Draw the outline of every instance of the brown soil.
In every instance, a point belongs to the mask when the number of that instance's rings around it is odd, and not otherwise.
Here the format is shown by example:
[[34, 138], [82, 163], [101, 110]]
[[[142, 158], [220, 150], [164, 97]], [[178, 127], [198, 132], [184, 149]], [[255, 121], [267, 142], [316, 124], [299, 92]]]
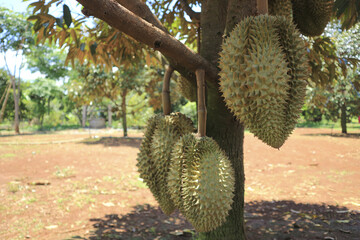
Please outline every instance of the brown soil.
[[[79, 131], [74, 130], [49, 134], [32, 134], [17, 136], [0, 136], [0, 239], [154, 239], [192, 239], [194, 232], [190, 224], [178, 213], [167, 216], [162, 213], [152, 195], [138, 177], [136, 165], [136, 157], [140, 143], [141, 133], [130, 133], [130, 138], [121, 138], [121, 133], [114, 131]], [[275, 150], [262, 143], [250, 134], [246, 134], [245, 140], [246, 200], [246, 216], [248, 236], [250, 240], [265, 239], [279, 239], [360, 239], [360, 132], [345, 136], [327, 129], [297, 129], [280, 150]]]

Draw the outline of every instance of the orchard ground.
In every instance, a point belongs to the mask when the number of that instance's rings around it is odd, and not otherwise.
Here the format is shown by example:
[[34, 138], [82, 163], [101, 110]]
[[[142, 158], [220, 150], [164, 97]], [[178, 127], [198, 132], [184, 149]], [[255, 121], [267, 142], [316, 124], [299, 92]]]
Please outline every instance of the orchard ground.
[[[0, 239], [165, 239], [197, 239], [190, 224], [177, 212], [168, 217], [162, 213], [152, 195], [137, 173], [136, 158], [142, 136], [142, 132], [130, 132], [130, 138], [122, 138], [122, 133], [114, 130], [69, 130], [43, 134], [33, 133], [17, 136], [0, 134]], [[255, 138], [250, 133], [246, 133], [244, 150], [246, 178], [246, 205], [245, 212], [247, 233], [250, 240], [313, 239], [360, 239], [360, 129], [348, 135], [341, 135], [338, 130], [298, 128], [280, 150], [272, 149]]]

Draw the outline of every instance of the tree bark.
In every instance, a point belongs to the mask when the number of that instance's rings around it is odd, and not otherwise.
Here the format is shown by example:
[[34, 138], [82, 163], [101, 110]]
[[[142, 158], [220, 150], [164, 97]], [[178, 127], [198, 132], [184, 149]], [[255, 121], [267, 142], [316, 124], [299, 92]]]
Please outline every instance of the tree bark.
[[127, 127], [127, 112], [126, 103], [127, 89], [124, 89], [121, 95], [122, 101], [121, 105], [122, 117], [122, 121], [123, 131], [124, 137], [126, 137], [128, 136]]
[[6, 93], [4, 101], [1, 109], [0, 116], [0, 124], [3, 120], [4, 114], [7, 103], [9, 96], [11, 88], [11, 83], [10, 83], [8, 88], [6, 89]]
[[84, 128], [86, 127], [87, 115], [87, 107], [85, 104], [82, 108], [82, 120], [81, 124], [82, 122], [82, 127]]
[[346, 103], [344, 103], [346, 102], [342, 103], [341, 108], [341, 126], [342, 132], [343, 134], [347, 134], [347, 118], [346, 109], [347, 111], [346, 107]]
[[13, 90], [14, 102], [15, 108], [14, 125], [14, 129], [16, 134], [20, 134], [19, 125], [20, 125], [19, 120], [19, 101], [16, 86], [16, 82], [14, 77], [11, 78]]
[[112, 126], [112, 108], [110, 103], [108, 106], [108, 124], [111, 129]]

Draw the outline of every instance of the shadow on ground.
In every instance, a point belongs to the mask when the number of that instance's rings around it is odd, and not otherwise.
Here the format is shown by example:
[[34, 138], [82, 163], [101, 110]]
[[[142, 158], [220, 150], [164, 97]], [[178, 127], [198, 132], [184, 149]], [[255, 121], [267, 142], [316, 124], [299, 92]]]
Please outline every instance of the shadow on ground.
[[94, 145], [101, 144], [107, 147], [112, 147], [127, 146], [137, 148], [139, 149], [142, 138], [126, 137], [102, 137], [98, 138], [93, 138], [83, 141], [79, 143], [90, 145]]
[[[360, 212], [349, 210], [343, 207], [339, 207], [324, 205], [296, 203], [292, 201], [262, 201], [260, 202], [251, 202], [246, 204], [245, 216], [248, 240], [313, 240], [319, 239], [330, 240], [360, 240]], [[168, 217], [158, 209], [146, 204], [134, 207], [133, 211], [123, 216], [119, 216], [116, 214], [107, 215], [103, 218], [99, 219], [90, 219], [93, 224], [93, 229], [88, 236], [74, 236], [68, 239], [99, 240], [110, 240], [114, 239], [137, 240], [151, 240], [155, 239], [168, 240], [177, 239], [185, 240], [196, 239], [194, 231], [189, 223], [177, 212]]]
[[319, 134], [313, 133], [315, 134], [301, 134], [304, 136], [327, 136], [341, 138], [349, 138], [360, 139], [360, 133], [350, 133], [346, 134], [340, 133], [317, 133]]

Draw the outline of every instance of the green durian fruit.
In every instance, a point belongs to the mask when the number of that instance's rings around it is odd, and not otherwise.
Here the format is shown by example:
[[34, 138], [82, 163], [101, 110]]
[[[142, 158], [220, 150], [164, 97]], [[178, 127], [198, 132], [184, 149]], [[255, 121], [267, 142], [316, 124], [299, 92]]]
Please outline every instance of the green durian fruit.
[[306, 36], [318, 36], [322, 34], [326, 26], [330, 20], [332, 16], [334, 1], [332, 0], [292, 0], [293, 12], [293, 19], [295, 23], [302, 34]]
[[285, 18], [281, 17], [277, 19], [276, 27], [279, 38], [280, 46], [281, 46], [286, 57], [286, 61], [289, 69], [288, 75], [290, 76], [290, 80], [288, 83], [289, 87], [286, 101], [285, 122], [284, 130], [286, 135], [290, 135], [294, 128], [300, 115], [302, 106], [303, 106], [306, 92], [307, 79], [308, 79], [310, 74], [305, 44], [294, 24]]
[[176, 144], [172, 153], [172, 162], [168, 177], [168, 184], [171, 196], [174, 202], [186, 218], [193, 226], [197, 231], [202, 232], [210, 231], [220, 226], [224, 223], [233, 202], [234, 190], [235, 183], [234, 180], [234, 171], [229, 160], [224, 153], [213, 139], [208, 137], [197, 137], [193, 134], [186, 134]]
[[163, 212], [168, 215], [172, 213], [175, 209], [175, 205], [171, 199], [170, 194], [168, 190], [167, 177], [169, 172], [171, 152], [173, 147], [180, 137], [186, 134], [194, 132], [194, 129], [192, 121], [184, 115], [180, 113], [173, 113], [170, 115], [166, 116], [158, 123], [157, 127], [154, 132], [153, 137], [151, 144], [151, 154], [155, 169], [155, 174], [153, 180], [153, 184], [157, 186], [156, 191], [152, 191], [155, 198], [158, 202]]
[[196, 93], [197, 89], [196, 90], [196, 85], [192, 84], [189, 80], [181, 76], [179, 80], [177, 82], [177, 88], [178, 90], [181, 94], [183, 96], [187, 99], [192, 102], [196, 101], [196, 97], [197, 97]]
[[153, 138], [154, 133], [159, 123], [164, 117], [161, 113], [153, 116], [148, 120], [146, 128], [143, 139], [140, 146], [140, 150], [137, 157], [137, 163], [138, 171], [140, 176], [149, 188], [154, 195], [159, 195], [159, 189], [154, 180], [156, 171], [155, 165], [151, 155], [151, 145]]
[[244, 123], [251, 132], [260, 139], [272, 147], [279, 148], [283, 144], [287, 137], [283, 129], [285, 117], [286, 102], [289, 86], [290, 77], [285, 55], [279, 43], [279, 37], [276, 31], [277, 17], [265, 15], [246, 18], [237, 25], [223, 43], [220, 55], [220, 90], [222, 91], [226, 104], [240, 122]]
[[269, 15], [278, 16], [283, 16], [289, 19], [292, 19], [292, 5], [291, 0], [269, 0], [268, 3]]

